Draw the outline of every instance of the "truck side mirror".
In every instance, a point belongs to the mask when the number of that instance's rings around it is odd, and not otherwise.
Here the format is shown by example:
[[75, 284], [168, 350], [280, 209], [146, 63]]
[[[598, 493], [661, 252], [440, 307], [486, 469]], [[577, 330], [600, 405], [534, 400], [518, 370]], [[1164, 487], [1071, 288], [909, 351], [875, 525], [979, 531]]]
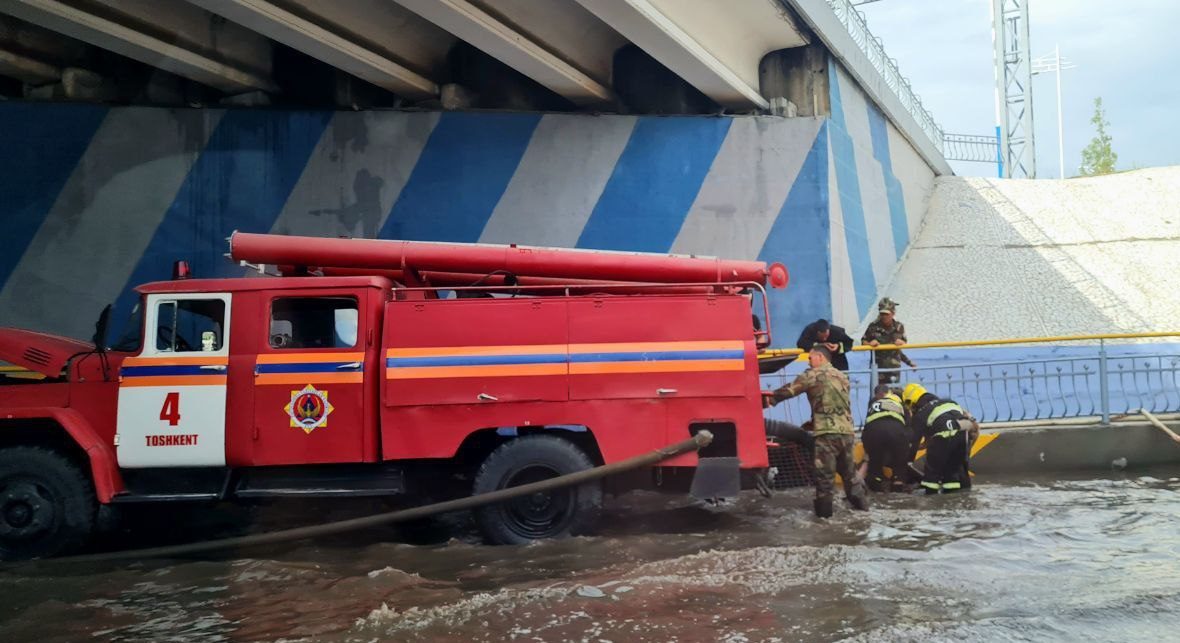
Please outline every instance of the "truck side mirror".
[[109, 303], [104, 308], [100, 314], [98, 320], [96, 321], [94, 334], [92, 338], [92, 342], [98, 352], [106, 352], [106, 341], [112, 307]]

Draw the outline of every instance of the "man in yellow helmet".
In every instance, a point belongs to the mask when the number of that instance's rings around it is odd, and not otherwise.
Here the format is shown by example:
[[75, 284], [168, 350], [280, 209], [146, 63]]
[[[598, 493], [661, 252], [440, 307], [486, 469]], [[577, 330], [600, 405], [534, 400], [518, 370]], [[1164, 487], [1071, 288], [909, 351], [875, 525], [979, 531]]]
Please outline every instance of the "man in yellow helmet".
[[[905, 491], [907, 487], [911, 447], [910, 431], [907, 425], [906, 411], [899, 396], [887, 384], [880, 384], [874, 390], [874, 399], [870, 402], [861, 438], [867, 461], [866, 486], [873, 491]], [[891, 470], [887, 480], [884, 470], [885, 466]]]
[[948, 493], [970, 489], [971, 482], [968, 470], [970, 446], [978, 430], [977, 425], [969, 413], [952, 400], [936, 397], [919, 384], [911, 383], [906, 385], [902, 395], [903, 404], [909, 411], [913, 442], [912, 453], [916, 453], [918, 441], [924, 436], [926, 443], [926, 458], [921, 484], [928, 494]]
[[841, 476], [847, 498], [855, 510], [868, 510], [868, 501], [863, 483], [855, 474], [853, 455], [855, 439], [850, 407], [850, 384], [846, 375], [831, 365], [831, 351], [821, 344], [813, 346], [809, 353], [809, 369], [790, 382], [767, 396], [766, 404], [773, 405], [806, 392], [812, 411], [814, 439], [816, 500], [814, 506], [816, 515], [824, 519], [833, 514], [834, 478], [837, 473]]

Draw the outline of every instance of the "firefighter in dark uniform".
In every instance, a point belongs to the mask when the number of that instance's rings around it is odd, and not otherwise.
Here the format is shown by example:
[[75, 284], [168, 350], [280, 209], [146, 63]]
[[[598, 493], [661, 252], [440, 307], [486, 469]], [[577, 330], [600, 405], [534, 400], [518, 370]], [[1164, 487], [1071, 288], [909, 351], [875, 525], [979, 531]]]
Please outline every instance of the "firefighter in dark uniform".
[[[902, 346], [908, 342], [904, 324], [895, 319], [896, 302], [889, 298], [883, 298], [878, 305], [879, 313], [878, 318], [869, 324], [862, 337], [862, 344], [873, 347], [881, 345], [891, 345]], [[895, 384], [900, 382], [899, 368], [903, 362], [912, 368], [917, 366], [902, 350], [882, 350], [874, 352], [874, 358], [880, 370], [878, 376], [878, 384]]]
[[928, 494], [948, 493], [971, 489], [970, 475], [968, 470], [970, 447], [978, 433], [978, 426], [972, 417], [953, 400], [940, 398], [930, 393], [921, 384], [911, 383], [905, 387], [902, 396], [903, 403], [910, 413], [911, 438], [913, 442], [911, 457], [916, 453], [918, 441], [924, 437], [926, 445], [926, 459], [920, 484]]
[[809, 351], [816, 343], [827, 347], [832, 354], [831, 364], [839, 370], [847, 371], [849, 367], [846, 354], [852, 349], [854, 342], [844, 328], [830, 323], [825, 319], [819, 319], [805, 327], [797, 340], [797, 347], [804, 351]]
[[833, 513], [834, 479], [837, 472], [841, 476], [846, 495], [855, 510], [868, 510], [868, 502], [864, 485], [855, 474], [853, 450], [855, 441], [850, 405], [850, 384], [846, 375], [832, 366], [830, 350], [821, 345], [815, 345], [809, 353], [810, 368], [795, 379], [767, 396], [766, 404], [773, 405], [806, 392], [812, 411], [812, 424], [814, 437], [816, 498], [814, 506], [816, 515], [822, 518], [830, 517]]
[[[870, 402], [861, 439], [867, 460], [866, 486], [873, 491], [905, 491], [908, 485], [911, 448], [911, 435], [901, 398], [887, 385], [878, 385], [874, 391], [874, 399]], [[890, 478], [885, 478], [884, 467], [890, 468]]]

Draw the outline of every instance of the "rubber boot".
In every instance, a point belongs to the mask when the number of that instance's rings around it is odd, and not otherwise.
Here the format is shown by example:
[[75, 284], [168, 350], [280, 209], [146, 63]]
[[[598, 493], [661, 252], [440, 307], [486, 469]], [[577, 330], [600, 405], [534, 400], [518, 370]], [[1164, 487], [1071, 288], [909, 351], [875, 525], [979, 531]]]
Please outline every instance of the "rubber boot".
[[848, 497], [848, 499], [854, 510], [861, 511], [869, 511], [869, 504], [867, 498], [862, 495], [853, 495]]
[[816, 498], [814, 501], [814, 509], [817, 517], [822, 518], [830, 518], [833, 514], [833, 501], [831, 497], [824, 498]]

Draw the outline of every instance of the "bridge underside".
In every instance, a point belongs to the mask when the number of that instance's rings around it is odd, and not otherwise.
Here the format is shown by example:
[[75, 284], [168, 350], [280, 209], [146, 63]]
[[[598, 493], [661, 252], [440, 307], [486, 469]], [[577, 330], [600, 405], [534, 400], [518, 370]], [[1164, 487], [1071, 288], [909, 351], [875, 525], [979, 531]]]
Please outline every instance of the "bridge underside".
[[0, 258], [0, 322], [87, 337], [93, 315], [112, 299], [127, 303], [131, 285], [166, 276], [172, 259], [189, 258], [203, 275], [234, 273], [222, 256], [225, 236], [234, 229], [308, 234], [495, 242], [689, 253], [783, 261], [793, 273], [789, 291], [771, 296], [778, 345], [790, 344], [802, 324], [821, 316], [854, 328], [866, 317], [919, 227], [937, 168], [904, 125], [899, 126], [786, 2], [685, 3], [678, 0], [363, 0], [333, 4], [304, 0], [195, 0], [162, 4], [146, 0], [2, 0], [0, 12], [0, 93], [11, 99], [0, 106], [0, 212], [7, 225], [10, 251]]
[[307, 0], [191, 0], [162, 3], [151, 0], [6, 0], [0, 6], [0, 75], [8, 79], [1, 91], [11, 97], [101, 100], [161, 105], [274, 104], [313, 107], [378, 107], [625, 110], [687, 113], [762, 110], [770, 105], [759, 89], [759, 65], [765, 54], [809, 43], [785, 5], [761, 0], [709, 3], [654, 0], [358, 0], [330, 3]]

